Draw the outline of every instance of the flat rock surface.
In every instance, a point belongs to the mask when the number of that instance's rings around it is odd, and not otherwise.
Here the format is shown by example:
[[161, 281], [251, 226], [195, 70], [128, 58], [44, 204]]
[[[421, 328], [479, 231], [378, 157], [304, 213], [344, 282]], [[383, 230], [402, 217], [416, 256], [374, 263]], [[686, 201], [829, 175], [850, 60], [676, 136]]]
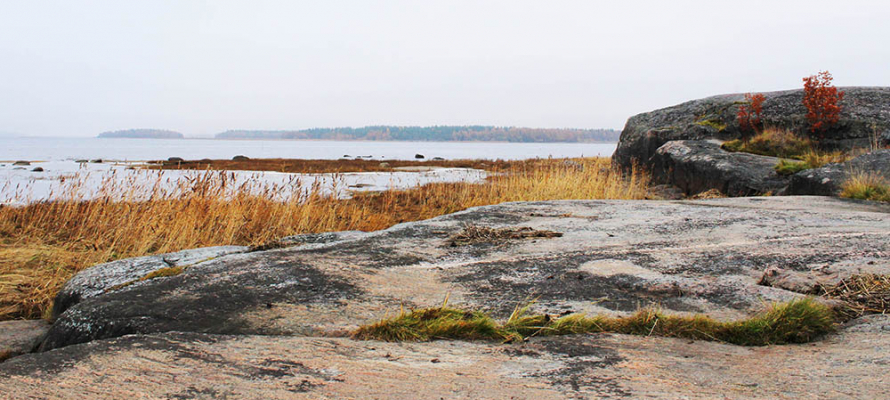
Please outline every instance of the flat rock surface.
[[717, 343], [667, 338], [603, 334], [538, 338], [519, 344], [448, 341], [398, 344], [335, 338], [268, 336], [227, 336], [187, 333], [173, 333], [125, 336], [19, 357], [0, 365], [0, 390], [5, 399], [64, 398], [114, 399], [127, 398], [172, 399], [552, 399], [652, 398], [667, 399], [880, 399], [890, 397], [890, 316], [869, 316], [823, 341], [809, 344], [748, 348]]
[[[143, 281], [76, 302], [57, 318], [43, 344], [42, 350], [129, 334], [174, 331], [233, 334], [336, 336], [403, 308], [438, 306], [449, 295], [451, 305], [489, 311], [496, 317], [506, 317], [521, 302], [536, 297], [535, 311], [557, 314], [576, 312], [622, 314], [653, 303], [677, 313], [706, 313], [722, 320], [742, 317], [763, 307], [763, 301], [782, 301], [801, 296], [797, 293], [756, 284], [769, 267], [813, 273], [822, 269], [890, 272], [890, 207], [819, 197], [765, 197], [687, 201], [565, 201], [505, 204], [474, 209], [421, 222], [403, 224], [384, 231], [350, 236], [346, 239], [270, 250], [226, 255], [188, 267], [179, 275]], [[470, 223], [492, 228], [530, 228], [560, 232], [562, 237], [486, 241], [453, 247], [451, 238]]]
[[0, 321], [0, 361], [11, 356], [27, 353], [32, 351], [42, 341], [50, 326], [46, 321], [40, 320], [15, 320], [11, 321]]
[[[676, 339], [603, 334], [540, 338], [519, 344], [444, 341], [400, 344], [350, 340], [344, 336], [359, 325], [397, 314], [401, 308], [440, 306], [447, 295], [451, 307], [485, 310], [502, 319], [524, 300], [537, 299], [531, 310], [555, 315], [572, 312], [626, 314], [653, 303], [674, 314], [704, 313], [721, 320], [739, 319], [763, 308], [765, 302], [789, 300], [803, 295], [790, 290], [758, 284], [766, 271], [780, 269], [802, 280], [862, 273], [890, 274], [890, 206], [824, 197], [761, 197], [681, 201], [565, 201], [514, 203], [483, 207], [372, 233], [349, 232], [288, 238], [282, 248], [229, 254], [186, 265], [182, 273], [108, 288], [70, 303], [54, 323], [42, 345], [43, 352], [14, 357], [0, 365], [0, 392], [7, 398], [454, 398], [874, 398], [887, 398], [890, 369], [890, 322], [886, 316], [866, 316], [820, 341], [809, 344], [752, 348]], [[454, 241], [469, 224], [491, 228], [529, 228], [562, 233], [560, 237]], [[100, 281], [105, 266], [83, 272]]]

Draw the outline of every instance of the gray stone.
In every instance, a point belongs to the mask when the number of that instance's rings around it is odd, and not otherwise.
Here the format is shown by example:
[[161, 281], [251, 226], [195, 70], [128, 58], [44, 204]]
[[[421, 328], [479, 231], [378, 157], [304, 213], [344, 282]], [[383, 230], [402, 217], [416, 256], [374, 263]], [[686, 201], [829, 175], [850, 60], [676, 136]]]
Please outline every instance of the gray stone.
[[233, 161], [245, 161], [250, 160], [250, 158], [246, 156], [241, 155], [237, 155], [232, 158]]
[[18, 166], [29, 166], [31, 162], [27, 161], [16, 161], [11, 165]]
[[11, 321], [0, 321], [0, 363], [8, 358], [31, 352], [39, 345], [48, 331], [50, 326], [48, 322], [41, 320], [15, 320]]
[[870, 174], [883, 178], [886, 182], [890, 182], [890, 149], [882, 149], [865, 154], [843, 163], [832, 163], [819, 168], [801, 171], [792, 176], [788, 190], [788, 194], [807, 194], [835, 196], [839, 194], [844, 183], [849, 179], [851, 175], [859, 173]]
[[[209, 333], [328, 336], [341, 334], [405, 308], [439, 306], [447, 295], [453, 306], [487, 310], [499, 318], [506, 318], [524, 299], [537, 298], [532, 310], [556, 315], [566, 312], [624, 314], [653, 303], [668, 311], [704, 313], [719, 319], [741, 318], [761, 309], [765, 301], [784, 301], [802, 296], [796, 292], [758, 284], [766, 269], [776, 267], [802, 272], [829, 267], [838, 270], [857, 270], [868, 264], [875, 272], [890, 273], [890, 206], [819, 197], [762, 197], [670, 202], [604, 201], [565, 201], [514, 203], [476, 208], [426, 221], [407, 223], [374, 233], [352, 233], [325, 238], [290, 238], [290, 242], [311, 244], [220, 257], [193, 265], [177, 275], [148, 280], [114, 290], [107, 289], [139, 277], [161, 265], [156, 261], [134, 273], [133, 260], [111, 267], [89, 269], [74, 278], [62, 293], [62, 310], [42, 346], [45, 350], [128, 334], [176, 331]], [[483, 242], [452, 248], [450, 239], [468, 224], [497, 228], [527, 227], [563, 233], [562, 237]]]
[[685, 140], [668, 142], [658, 149], [650, 160], [652, 177], [657, 182], [675, 185], [689, 195], [715, 189], [728, 196], [748, 196], [768, 193], [782, 194], [790, 179], [776, 173], [774, 168], [779, 160], [777, 158], [738, 152], [728, 152], [721, 149], [719, 144], [708, 141]]
[[184, 160], [183, 158], [179, 157], [169, 157], [167, 161], [170, 162], [183, 162]]
[[[619, 140], [619, 144], [613, 156], [613, 162], [626, 170], [636, 163], [648, 168], [650, 159], [661, 146], [670, 141], [716, 139], [725, 140], [736, 139], [742, 137], [736, 118], [739, 106], [744, 102], [744, 94], [728, 94], [691, 101], [674, 106], [633, 116], [628, 120]], [[839, 123], [820, 138], [820, 143], [827, 148], [847, 149], [856, 148], [868, 148], [875, 133], [890, 129], [890, 87], [844, 87], [845, 94]], [[762, 118], [765, 126], [782, 127], [806, 133], [806, 109], [802, 104], [803, 90], [790, 90], [764, 93], [766, 99], [763, 105]]]
[[53, 309], [53, 316], [56, 317], [72, 305], [95, 296], [101, 295], [111, 288], [131, 282], [159, 269], [178, 266], [184, 266], [211, 260], [223, 256], [246, 252], [249, 248], [245, 246], [220, 246], [188, 250], [178, 252], [119, 260], [94, 266], [79, 273], [65, 284], [56, 297]]

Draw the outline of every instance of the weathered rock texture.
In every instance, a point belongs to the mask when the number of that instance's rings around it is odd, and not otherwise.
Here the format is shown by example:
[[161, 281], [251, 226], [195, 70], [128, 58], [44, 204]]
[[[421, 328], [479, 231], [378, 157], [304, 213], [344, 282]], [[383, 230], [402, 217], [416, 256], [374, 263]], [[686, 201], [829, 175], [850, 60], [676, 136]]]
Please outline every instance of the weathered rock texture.
[[17, 320], [13, 321], [4, 321], [0, 322], [0, 361], [10, 357], [31, 352], [40, 344], [49, 328], [49, 324], [42, 320]]
[[[629, 168], [635, 163], [647, 167], [656, 150], [667, 142], [676, 140], [735, 139], [741, 137], [736, 117], [739, 105], [745, 100], [743, 94], [728, 94], [696, 100], [630, 117], [622, 133], [613, 160], [620, 167]], [[868, 147], [874, 136], [890, 145], [890, 87], [846, 87], [841, 89], [846, 92], [842, 105], [841, 119], [836, 126], [824, 134], [820, 141], [825, 147], [845, 149]], [[766, 99], [763, 105], [763, 121], [766, 126], [784, 127], [806, 132], [806, 109], [802, 104], [803, 90], [798, 90], [763, 93]]]
[[860, 173], [873, 174], [882, 177], [885, 181], [890, 182], [890, 149], [875, 151], [865, 154], [843, 163], [832, 163], [816, 169], [805, 170], [793, 175], [790, 180], [790, 185], [787, 192], [791, 194], [837, 195], [842, 190], [842, 186], [852, 175]]
[[[705, 313], [719, 319], [737, 319], [762, 308], [765, 301], [783, 301], [803, 296], [797, 292], [757, 284], [769, 267], [822, 276], [824, 271], [890, 273], [890, 207], [817, 197], [777, 197], [665, 202], [601, 201], [565, 201], [506, 204], [475, 209], [374, 233], [335, 235], [287, 248], [225, 255], [189, 266], [179, 275], [144, 281], [73, 302], [57, 319], [42, 346], [46, 352], [14, 358], [0, 365], [0, 391], [10, 398], [47, 397], [126, 397], [145, 392], [156, 398], [584, 398], [614, 397], [699, 398], [797, 398], [814, 393], [831, 397], [885, 397], [890, 370], [887, 319], [871, 318], [813, 345], [753, 348], [662, 338], [615, 335], [590, 335], [535, 339], [524, 344], [444, 342], [401, 344], [359, 342], [340, 337], [357, 326], [398, 312], [400, 308], [439, 306], [448, 293], [450, 306], [485, 310], [502, 319], [526, 299], [537, 298], [533, 311], [554, 314], [573, 312], [624, 314], [654, 303], [673, 313]], [[564, 233], [558, 237], [451, 246], [451, 238], [468, 223], [491, 227], [527, 227]]]
[[691, 195], [713, 189], [730, 196], [750, 196], [768, 193], [783, 194], [790, 178], [776, 174], [775, 166], [779, 160], [777, 158], [738, 152], [728, 152], [721, 149], [719, 144], [708, 141], [671, 141], [659, 148], [650, 160], [652, 178], [660, 182], [668, 182], [682, 189], [687, 195]]
[[0, 365], [0, 387], [5, 399], [62, 398], [116, 399], [125, 398], [184, 399], [548, 399], [654, 398], [659, 399], [881, 399], [890, 397], [890, 316], [872, 316], [860, 319], [840, 334], [814, 344], [751, 348], [667, 338], [601, 334], [537, 338], [521, 344], [475, 343], [448, 341], [406, 344], [352, 341], [348, 339], [271, 336], [226, 336], [186, 333], [135, 335], [72, 346], [46, 353], [23, 356]]

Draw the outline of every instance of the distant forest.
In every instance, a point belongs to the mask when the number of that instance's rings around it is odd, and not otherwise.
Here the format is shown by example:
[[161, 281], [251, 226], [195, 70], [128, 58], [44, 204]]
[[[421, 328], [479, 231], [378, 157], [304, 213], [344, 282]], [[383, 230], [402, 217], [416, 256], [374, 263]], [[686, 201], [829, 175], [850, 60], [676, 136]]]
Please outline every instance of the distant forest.
[[621, 131], [610, 129], [550, 129], [484, 126], [368, 126], [359, 128], [318, 128], [299, 130], [266, 131], [260, 130], [231, 130], [215, 135], [219, 139], [306, 139], [329, 140], [366, 140], [389, 141], [493, 141], [516, 142], [617, 142]]
[[173, 139], [180, 139], [184, 137], [181, 133], [173, 131], [156, 129], [132, 129], [128, 130], [124, 130], [104, 132], [98, 135], [99, 138], [140, 138]]

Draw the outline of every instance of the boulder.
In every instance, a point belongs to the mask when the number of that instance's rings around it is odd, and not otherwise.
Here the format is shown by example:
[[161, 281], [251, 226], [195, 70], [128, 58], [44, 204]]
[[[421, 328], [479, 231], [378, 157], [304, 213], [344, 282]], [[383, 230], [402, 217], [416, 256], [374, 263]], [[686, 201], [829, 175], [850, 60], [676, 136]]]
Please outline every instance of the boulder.
[[[719, 319], [739, 318], [761, 309], [765, 301], [785, 301], [803, 296], [796, 292], [757, 284], [768, 267], [806, 271], [826, 266], [847, 271], [868, 263], [876, 272], [890, 273], [890, 206], [820, 197], [759, 197], [667, 202], [605, 201], [561, 201], [505, 204], [477, 208], [425, 221], [401, 224], [384, 231], [289, 239], [294, 247], [260, 247], [258, 251], [225, 255], [202, 261], [206, 257], [192, 254], [185, 260], [127, 260], [82, 271], [67, 284], [57, 300], [59, 314], [41, 348], [45, 350], [132, 334], [149, 334], [169, 331], [247, 335], [337, 336], [404, 308], [438, 306], [448, 296], [450, 306], [486, 310], [498, 318], [507, 318], [517, 305], [534, 296], [533, 311], [557, 315], [569, 312], [624, 314], [653, 303], [672, 313], [704, 313]], [[477, 240], [463, 246], [451, 246], [452, 238], [464, 231], [468, 224], [495, 229], [531, 229], [556, 232], [563, 236]], [[140, 280], [168, 264], [182, 265], [179, 269]]]
[[103, 160], [101, 159], [94, 159], [89, 161], [92, 163], [103, 163]]
[[167, 161], [170, 162], [183, 162], [184, 160], [183, 158], [177, 157], [169, 157]]
[[389, 163], [385, 162], [381, 162], [379, 165], [380, 168], [389, 168], [392, 166]]
[[424, 155], [420, 154], [416, 154], [415, 157], [415, 159], [424, 159], [425, 157]]
[[771, 193], [782, 194], [789, 181], [788, 177], [777, 174], [774, 168], [778, 162], [777, 158], [751, 154], [725, 151], [716, 143], [708, 141], [682, 140], [668, 142], [659, 148], [650, 159], [652, 177], [654, 181], [673, 185], [684, 191], [687, 196], [713, 189], [730, 196], [748, 196]]
[[841, 192], [843, 185], [852, 174], [871, 174], [881, 177], [890, 183], [890, 149], [883, 149], [870, 152], [843, 163], [832, 163], [819, 168], [800, 171], [791, 177], [788, 194], [806, 194], [836, 196]]
[[79, 159], [74, 162], [81, 164], [88, 163], [89, 161], [85, 159]]
[[54, 319], [72, 305], [90, 298], [101, 295], [117, 286], [125, 285], [163, 268], [181, 267], [212, 260], [219, 257], [246, 252], [249, 248], [245, 246], [220, 246], [188, 250], [178, 252], [125, 259], [102, 264], [89, 268], [79, 273], [67, 282], [56, 296], [53, 309]]
[[23, 161], [19, 160], [21, 161], [16, 161], [11, 165], [18, 166], [29, 166], [31, 162], [27, 161]]
[[44, 169], [41, 167], [36, 167], [32, 169], [32, 172], [44, 172]]
[[41, 320], [15, 320], [13, 321], [0, 321], [0, 362], [12, 357], [33, 351], [42, 341], [50, 326], [48, 322]]
[[[745, 100], [743, 94], [728, 94], [691, 101], [670, 107], [636, 115], [629, 119], [620, 137], [618, 146], [613, 156], [613, 162], [618, 166], [627, 169], [636, 164], [649, 168], [650, 159], [661, 146], [670, 141], [715, 139], [724, 140], [736, 139], [742, 137], [736, 118], [739, 106]], [[845, 87], [840, 89], [846, 93], [842, 105], [841, 119], [838, 124], [820, 138], [820, 142], [825, 148], [834, 149], [868, 148], [877, 134], [885, 145], [890, 144], [890, 87]], [[806, 132], [806, 108], [802, 105], [803, 89], [765, 93], [762, 116], [764, 125], [788, 128]]]
[[433, 157], [432, 160], [435, 161], [444, 161], [445, 159], [441, 157]]
[[233, 161], [245, 161], [250, 160], [250, 158], [246, 156], [241, 155], [237, 155], [232, 158]]

